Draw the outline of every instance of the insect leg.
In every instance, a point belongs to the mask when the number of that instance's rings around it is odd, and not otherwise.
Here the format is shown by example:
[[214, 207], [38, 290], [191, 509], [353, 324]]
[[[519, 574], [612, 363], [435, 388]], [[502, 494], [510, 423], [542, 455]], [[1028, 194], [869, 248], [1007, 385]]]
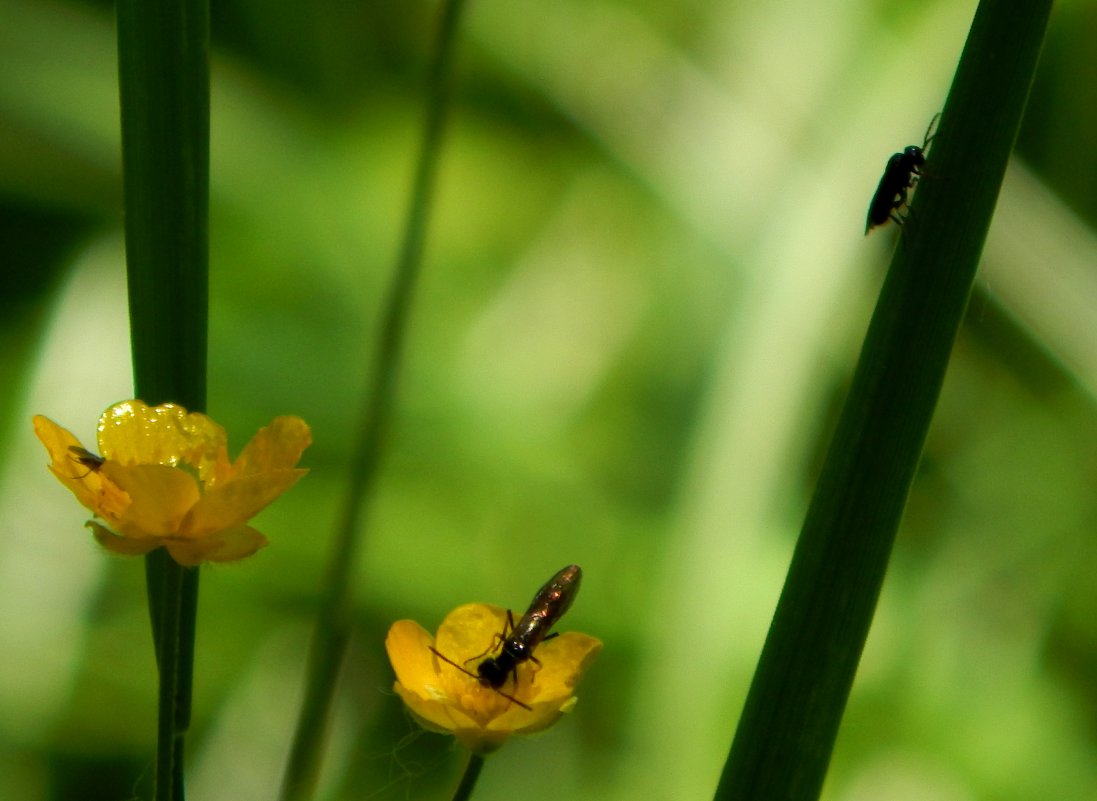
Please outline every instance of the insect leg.
[[514, 623], [512, 611], [507, 609], [507, 619], [504, 623], [503, 632], [494, 634], [490, 645], [486, 650], [466, 660], [465, 664], [477, 660], [498, 649], [505, 641], [508, 634], [514, 630]]
[[[530, 672], [530, 683], [532, 684], [536, 673], [543, 667], [542, 663], [536, 656], [531, 654], [527, 659], [536, 666], [536, 671], [531, 665]], [[553, 632], [544, 637], [543, 642], [550, 640], [559, 636], [560, 632]], [[517, 676], [515, 676], [515, 681], [517, 684]]]
[[[456, 668], [463, 673], [475, 679], [482, 686], [488, 686], [477, 674], [473, 673], [444, 655], [432, 646], [428, 648], [433, 654], [445, 662]], [[495, 692], [508, 700], [522, 707], [527, 710], [532, 711], [532, 707], [509, 694], [502, 691], [497, 688], [490, 688]], [[517, 688], [517, 677], [515, 674], [515, 685]]]
[[531, 712], [533, 708], [529, 705], [521, 701], [513, 696], [493, 687], [493, 691], [510, 701], [520, 706]]

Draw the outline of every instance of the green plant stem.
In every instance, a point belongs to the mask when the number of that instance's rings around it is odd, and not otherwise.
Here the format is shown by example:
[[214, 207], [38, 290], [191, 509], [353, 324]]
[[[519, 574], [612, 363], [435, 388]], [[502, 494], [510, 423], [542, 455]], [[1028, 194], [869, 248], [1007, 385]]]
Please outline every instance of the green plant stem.
[[978, 8], [910, 214], [870, 324], [852, 385], [819, 478], [715, 797], [721, 801], [764, 799], [803, 801], [818, 798], [849, 691], [870, 625], [895, 536], [945, 374], [952, 345], [964, 313], [1001, 182], [1031, 84], [1050, 11], [1051, 0], [1004, 3], [984, 0]]
[[370, 366], [370, 377], [350, 465], [348, 489], [340, 517], [309, 652], [304, 697], [282, 786], [282, 801], [303, 801], [312, 797], [320, 768], [321, 751], [338, 673], [344, 657], [350, 629], [350, 583], [360, 541], [374, 489], [391, 412], [414, 291], [419, 274], [452, 86], [452, 68], [458, 24], [466, 0], [445, 0], [428, 78], [427, 111], [402, 244], [394, 273], [381, 313], [381, 326]]
[[[183, 760], [184, 730], [178, 724], [180, 684], [180, 670], [174, 669], [179, 663], [172, 644], [179, 641], [178, 633], [180, 628], [183, 574], [181, 570], [160, 569], [162, 605], [158, 610], [158, 627], [162, 635], [157, 641], [157, 662], [160, 673], [157, 740], [157, 762], [155, 799], [183, 799], [182, 765]], [[173, 563], [170, 558], [161, 561]]]
[[[117, 16], [124, 183], [127, 268], [135, 394], [150, 404], [176, 402], [195, 412], [205, 410], [208, 301], [209, 52], [209, 0], [117, 0]], [[155, 796], [158, 801], [183, 801], [183, 742], [190, 718], [198, 581], [198, 570], [180, 567], [161, 548], [146, 557], [146, 584], [159, 678], [159, 717]]]
[[486, 758], [470, 753], [468, 761], [460, 782], [453, 797], [453, 801], [468, 801], [478, 780]]

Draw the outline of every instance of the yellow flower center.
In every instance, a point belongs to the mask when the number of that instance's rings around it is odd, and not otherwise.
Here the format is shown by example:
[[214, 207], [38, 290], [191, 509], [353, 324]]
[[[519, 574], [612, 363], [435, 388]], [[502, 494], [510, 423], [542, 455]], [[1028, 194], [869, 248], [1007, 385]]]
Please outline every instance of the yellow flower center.
[[[482, 726], [519, 705], [506, 696], [517, 698], [524, 704], [528, 704], [535, 692], [531, 684], [532, 672], [526, 664], [518, 666], [518, 685], [511, 676], [498, 691], [452, 666], [444, 663], [440, 665], [440, 692], [443, 699], [455, 704]], [[475, 673], [476, 664], [471, 662], [466, 668]]]

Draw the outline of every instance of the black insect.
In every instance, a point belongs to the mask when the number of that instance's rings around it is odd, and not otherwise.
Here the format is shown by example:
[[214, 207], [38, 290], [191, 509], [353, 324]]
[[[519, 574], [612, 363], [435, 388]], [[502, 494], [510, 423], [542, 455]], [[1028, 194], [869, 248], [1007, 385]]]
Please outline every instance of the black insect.
[[580, 586], [582, 571], [578, 565], [569, 565], [556, 573], [537, 593], [523, 617], [515, 624], [511, 611], [507, 610], [507, 621], [501, 634], [494, 635], [493, 642], [485, 652], [466, 660], [465, 664], [481, 657], [490, 652], [495, 652], [478, 664], [475, 673], [445, 656], [431, 646], [431, 651], [444, 661], [475, 678], [484, 686], [491, 688], [507, 699], [527, 709], [531, 707], [501, 690], [509, 676], [513, 678], [516, 688], [518, 681], [517, 668], [521, 663], [529, 661], [541, 666], [533, 652], [540, 643], [557, 635], [549, 631], [571, 606]]
[[866, 236], [873, 227], [884, 224], [890, 219], [902, 226], [904, 220], [896, 211], [906, 204], [908, 192], [916, 184], [925, 163], [925, 152], [935, 135], [930, 135], [940, 115], [936, 114], [933, 118], [926, 132], [922, 146], [911, 145], [890, 157], [868, 210], [865, 230]]
[[103, 458], [79, 446], [67, 446], [70, 453], [70, 458], [74, 461], [88, 468], [88, 472], [73, 478], [83, 478], [92, 472], [96, 472], [102, 467], [105, 462]]

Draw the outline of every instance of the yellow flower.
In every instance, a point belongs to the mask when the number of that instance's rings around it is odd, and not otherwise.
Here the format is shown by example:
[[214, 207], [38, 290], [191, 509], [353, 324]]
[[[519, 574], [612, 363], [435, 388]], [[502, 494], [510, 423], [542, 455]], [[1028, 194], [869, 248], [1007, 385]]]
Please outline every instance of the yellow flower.
[[35, 432], [53, 459], [48, 469], [105, 525], [90, 520], [87, 524], [103, 547], [123, 556], [145, 554], [163, 545], [180, 565], [191, 566], [208, 561], [224, 562], [245, 558], [267, 544], [266, 537], [245, 523], [308, 472], [294, 467], [312, 438], [307, 423], [294, 416], [278, 417], [256, 434], [233, 463], [228, 460], [225, 430], [206, 416], [169, 403], [151, 408], [139, 400], [119, 402], [103, 412], [98, 425], [99, 457], [84, 448], [70, 432], [43, 416], [34, 416]]
[[394, 688], [421, 725], [430, 730], [453, 735], [474, 754], [483, 755], [498, 749], [512, 733], [533, 733], [547, 728], [577, 704], [574, 688], [603, 645], [599, 640], [584, 634], [569, 632], [541, 643], [534, 652], [541, 665], [525, 662], [517, 668], [517, 683], [510, 677], [499, 693], [432, 653], [431, 647], [460, 666], [468, 659], [470, 672], [475, 673], [475, 657], [488, 657], [487, 649], [496, 642], [507, 621], [507, 610], [489, 604], [467, 604], [452, 611], [440, 625], [436, 640], [414, 620], [402, 620], [392, 624], [386, 639], [386, 650], [397, 677]]

